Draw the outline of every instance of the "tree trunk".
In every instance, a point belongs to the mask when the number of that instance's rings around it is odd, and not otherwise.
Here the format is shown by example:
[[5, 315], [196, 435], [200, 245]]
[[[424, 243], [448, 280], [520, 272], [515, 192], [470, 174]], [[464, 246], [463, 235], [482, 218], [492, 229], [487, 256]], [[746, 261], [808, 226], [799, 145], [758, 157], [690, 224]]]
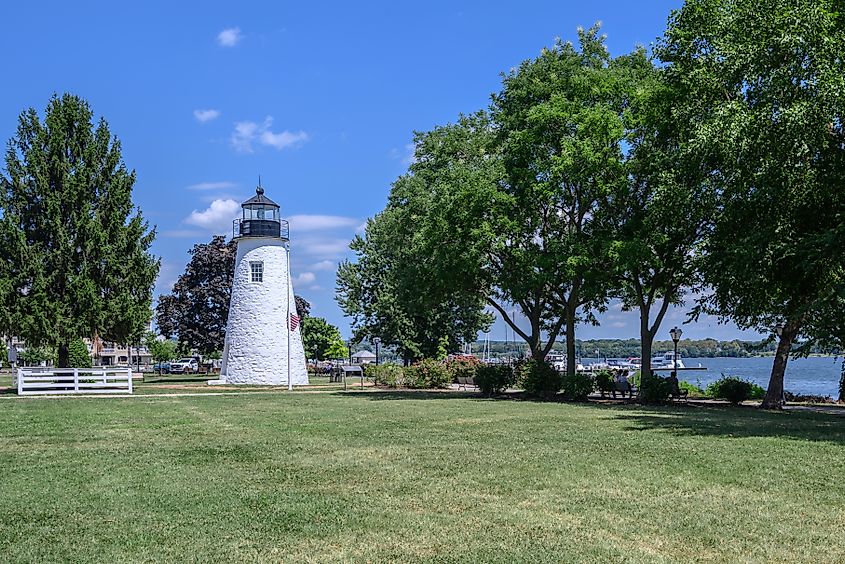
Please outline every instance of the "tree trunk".
[[649, 328], [649, 308], [641, 305], [640, 308], [641, 325], [640, 329], [641, 341], [641, 384], [644, 379], [651, 375], [651, 367], [650, 363], [652, 354], [652, 335]]
[[567, 375], [570, 377], [574, 376], [576, 371], [576, 357], [575, 334], [575, 310], [567, 306], [566, 311], [566, 355], [567, 353], [566, 367]]
[[782, 409], [784, 402], [784, 375], [792, 344], [799, 330], [799, 323], [792, 322], [788, 322], [785, 326], [780, 337], [766, 394], [762, 402], [760, 407], [764, 409]]
[[59, 368], [69, 368], [69, 351], [67, 343], [63, 343], [58, 346], [58, 355], [57, 362]]
[[839, 398], [838, 398], [840, 402], [845, 402], [845, 361], [843, 361], [840, 378], [839, 391]]

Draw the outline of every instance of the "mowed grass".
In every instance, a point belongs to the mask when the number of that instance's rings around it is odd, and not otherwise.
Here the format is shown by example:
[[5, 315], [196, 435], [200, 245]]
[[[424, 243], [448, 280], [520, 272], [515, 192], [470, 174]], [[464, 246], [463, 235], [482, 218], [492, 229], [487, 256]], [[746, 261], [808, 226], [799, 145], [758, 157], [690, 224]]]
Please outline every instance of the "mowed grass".
[[453, 393], [390, 393], [371, 391], [181, 397], [0, 399], [0, 561], [388, 561], [609, 562], [772, 561], [841, 562], [845, 556], [845, 418], [813, 413], [766, 413], [751, 409], [707, 407], [650, 408], [484, 400]]

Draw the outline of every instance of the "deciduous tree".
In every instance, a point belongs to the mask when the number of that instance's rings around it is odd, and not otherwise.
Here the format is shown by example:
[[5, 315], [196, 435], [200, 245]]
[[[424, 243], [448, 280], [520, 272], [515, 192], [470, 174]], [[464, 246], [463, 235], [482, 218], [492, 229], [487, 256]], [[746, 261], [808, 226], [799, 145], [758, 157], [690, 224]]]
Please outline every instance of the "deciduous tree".
[[793, 344], [798, 338], [813, 339], [810, 328], [827, 302], [832, 286], [842, 281], [843, 179], [845, 164], [845, 13], [839, 0], [688, 0], [681, 10], [674, 12], [657, 56], [667, 64], [665, 80], [679, 91], [683, 103], [675, 107], [675, 119], [686, 127], [685, 145], [704, 166], [721, 199], [714, 229], [706, 245], [705, 275], [715, 289], [704, 305], [710, 311], [743, 327], [765, 332], [780, 324], [782, 330], [763, 407], [777, 408], [783, 405], [784, 372]]

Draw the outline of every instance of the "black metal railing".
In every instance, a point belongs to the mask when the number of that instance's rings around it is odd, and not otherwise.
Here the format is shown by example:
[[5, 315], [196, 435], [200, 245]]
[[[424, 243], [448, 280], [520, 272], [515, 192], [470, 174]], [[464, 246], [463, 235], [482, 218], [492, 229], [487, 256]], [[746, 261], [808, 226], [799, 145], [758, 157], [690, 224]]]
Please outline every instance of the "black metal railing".
[[257, 219], [244, 219], [240, 218], [233, 221], [233, 238], [246, 237], [274, 237], [289, 240], [289, 223], [285, 220]]

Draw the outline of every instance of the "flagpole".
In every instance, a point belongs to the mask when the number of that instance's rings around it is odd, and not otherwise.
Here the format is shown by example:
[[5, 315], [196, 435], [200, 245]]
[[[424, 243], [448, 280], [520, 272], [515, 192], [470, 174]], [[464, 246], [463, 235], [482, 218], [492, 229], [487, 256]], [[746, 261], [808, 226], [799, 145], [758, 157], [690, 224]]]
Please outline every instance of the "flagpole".
[[286, 321], [287, 325], [287, 370], [288, 390], [292, 392], [291, 367], [291, 353], [290, 349], [291, 337], [291, 324], [290, 297], [292, 291], [291, 286], [290, 257], [290, 243], [286, 243], [287, 261], [288, 281], [287, 288], [287, 317]]

